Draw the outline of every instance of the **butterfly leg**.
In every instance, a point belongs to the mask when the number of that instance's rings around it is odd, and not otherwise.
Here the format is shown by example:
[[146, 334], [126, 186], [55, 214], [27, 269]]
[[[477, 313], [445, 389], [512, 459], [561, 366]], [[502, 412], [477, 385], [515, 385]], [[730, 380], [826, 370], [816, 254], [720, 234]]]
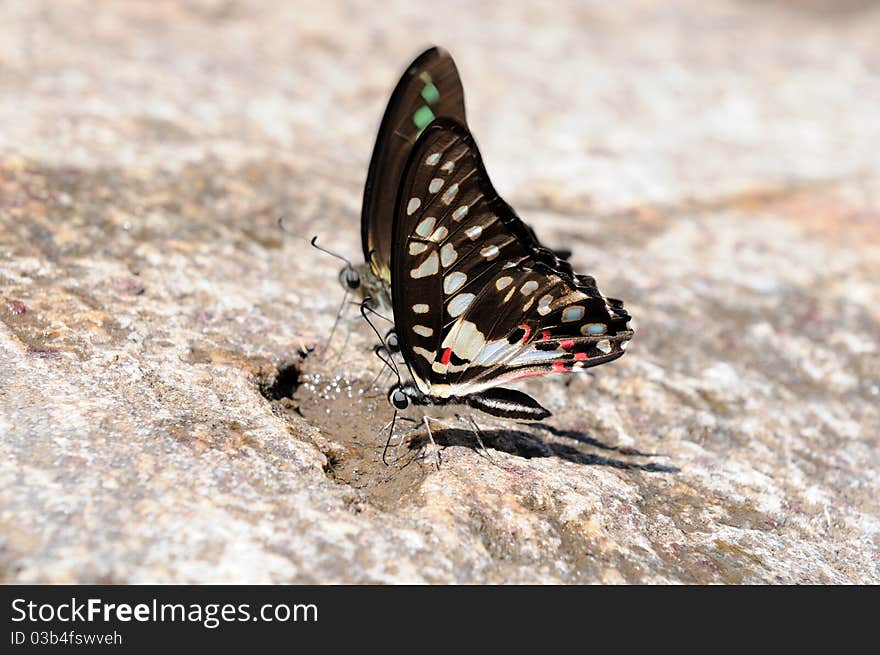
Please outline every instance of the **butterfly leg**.
[[384, 381], [385, 376], [386, 377], [392, 372], [387, 367], [383, 366], [373, 379], [371, 383], [368, 385], [368, 389], [372, 389], [378, 386], [381, 390], [384, 386], [379, 384], [381, 377]]
[[439, 471], [441, 462], [440, 457], [439, 450], [435, 441], [431, 430], [429, 421], [431, 420], [427, 415], [423, 415], [423, 422], [426, 428], [428, 435], [433, 451], [435, 459], [435, 465]]
[[351, 333], [351, 325], [348, 325], [342, 347], [334, 363], [334, 367], [338, 366], [345, 351], [348, 345], [350, 339]]
[[[412, 428], [399, 437], [398, 441], [394, 448], [394, 461], [399, 460], [399, 452], [400, 448], [412, 434], [416, 433], [420, 428], [417, 426]], [[413, 419], [406, 417], [398, 416], [398, 420], [413, 423], [419, 423]], [[385, 448], [387, 449], [393, 436], [393, 427], [392, 429], [392, 433], [389, 433], [389, 438]], [[383, 463], [384, 461], [384, 450], [383, 453]]]
[[475, 436], [479, 446], [482, 450], [482, 454], [494, 465], [502, 468], [492, 457], [482, 439], [482, 431], [471, 414], [466, 416], [458, 416], [461, 420], [468, 424], [471, 430]]
[[[327, 340], [327, 352], [329, 352], [330, 346], [331, 343], [336, 330], [345, 312], [349, 293], [347, 289], [344, 293], [343, 300], [337, 311], [335, 319]], [[348, 340], [348, 334], [346, 340], [346, 345]]]
[[[368, 389], [372, 389], [376, 387], [380, 379], [396, 372], [390, 359], [394, 356], [388, 352], [386, 345], [378, 345], [374, 347], [374, 354], [383, 362], [383, 366], [373, 379], [371, 383], [368, 385]], [[385, 358], [387, 354], [388, 359]]]
[[382, 452], [382, 459], [383, 463], [387, 466], [386, 454], [393, 435], [394, 426], [396, 421], [397, 416], [397, 412], [395, 412], [393, 418], [377, 431], [376, 436], [382, 432], [390, 427], [385, 445]]

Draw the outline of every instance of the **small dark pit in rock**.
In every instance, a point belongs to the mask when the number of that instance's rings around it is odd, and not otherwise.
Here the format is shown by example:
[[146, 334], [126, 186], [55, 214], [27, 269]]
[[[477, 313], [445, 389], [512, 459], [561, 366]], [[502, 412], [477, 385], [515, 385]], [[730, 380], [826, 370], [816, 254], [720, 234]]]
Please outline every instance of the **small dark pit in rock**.
[[289, 364], [281, 367], [277, 370], [277, 375], [268, 377], [260, 381], [259, 388], [262, 395], [269, 400], [274, 400], [291, 399], [300, 385], [300, 370], [298, 364]]

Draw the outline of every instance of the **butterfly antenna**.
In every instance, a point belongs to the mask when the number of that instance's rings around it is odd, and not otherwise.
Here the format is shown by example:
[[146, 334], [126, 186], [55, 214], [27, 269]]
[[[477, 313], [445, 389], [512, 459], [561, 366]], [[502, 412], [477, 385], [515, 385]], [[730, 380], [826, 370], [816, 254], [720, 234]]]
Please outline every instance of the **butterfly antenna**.
[[293, 237], [305, 241], [309, 241], [306, 238], [292, 231], [286, 227], [285, 221], [286, 217], [284, 214], [279, 214], [276, 219], [276, 222], [278, 226], [284, 233]]
[[336, 258], [344, 262], [348, 268], [353, 268], [351, 261], [342, 255], [329, 250], [317, 244], [318, 235], [317, 235], [312, 238], [310, 242], [312, 246], [319, 250]]
[[389, 369], [393, 374], [394, 370], [392, 366], [386, 358], [386, 354], [390, 359], [390, 353], [388, 353], [384, 346], [377, 345], [374, 350], [375, 355], [385, 364], [376, 375], [370, 385], [370, 389], [377, 385], [376, 384], [381, 376], [388, 374]]
[[[375, 314], [377, 313], [367, 306], [372, 299], [369, 296], [364, 298], [361, 304], [361, 314], [376, 336], [381, 344], [385, 352], [389, 352], [386, 343], [370, 319], [367, 315], [367, 310]], [[385, 427], [390, 424], [390, 428], [382, 454], [382, 461], [387, 467], [387, 451], [393, 436], [399, 410], [395, 409], [392, 419]], [[393, 371], [397, 378], [398, 384], [402, 384], [400, 373], [390, 354], [387, 360], [380, 354], [383, 351], [378, 348], [376, 350], [377, 356]]]
[[[378, 317], [392, 324], [393, 326], [394, 322], [393, 319], [387, 317], [377, 311], [373, 308], [368, 305], [365, 308], [365, 310]], [[372, 298], [369, 299], [372, 301]]]
[[279, 227], [284, 233], [292, 236], [298, 239], [309, 242], [313, 247], [342, 261], [345, 263], [347, 269], [355, 270], [351, 261], [347, 258], [335, 252], [329, 250], [317, 244], [317, 240], [318, 236], [316, 235], [310, 240], [289, 230], [284, 223], [286, 216], [282, 214], [276, 218], [276, 222]]
[[[384, 340], [369, 317], [368, 317], [366, 312], [369, 311], [375, 314], [376, 312], [368, 307], [368, 303], [371, 301], [371, 297], [367, 296], [361, 303], [361, 313], [364, 319], [368, 324], [386, 351], [388, 350], [388, 347]], [[398, 380], [398, 384], [402, 384], [402, 379], [399, 370], [392, 357], [386, 360], [380, 356], [380, 359], [388, 365], [395, 374]]]

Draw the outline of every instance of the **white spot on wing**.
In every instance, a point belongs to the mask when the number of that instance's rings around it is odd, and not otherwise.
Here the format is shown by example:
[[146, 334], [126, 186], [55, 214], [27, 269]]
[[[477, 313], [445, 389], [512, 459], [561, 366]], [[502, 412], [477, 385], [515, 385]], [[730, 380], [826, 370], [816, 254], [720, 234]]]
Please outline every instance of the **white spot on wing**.
[[453, 352], [460, 358], [464, 360], [471, 361], [478, 355], [485, 345], [485, 336], [472, 321], [461, 320], [455, 323], [446, 336], [442, 344], [442, 348], [452, 348]]
[[429, 337], [433, 335], [433, 329], [429, 327], [423, 325], [417, 324], [412, 327], [412, 331], [421, 336], [425, 337]]
[[442, 178], [433, 178], [429, 184], [428, 189], [430, 193], [435, 193], [441, 189], [445, 182]]
[[603, 353], [607, 354], [611, 352], [611, 346], [610, 342], [606, 339], [607, 340], [602, 340], [596, 343], [596, 348]]
[[408, 250], [410, 255], [416, 255], [420, 254], [428, 249], [428, 245], [418, 242], [414, 241], [410, 242]]
[[476, 296], [471, 293], [462, 293], [454, 297], [447, 305], [447, 310], [450, 316], [457, 317], [466, 311]]
[[480, 253], [486, 260], [491, 261], [495, 259], [499, 254], [499, 250], [498, 246], [494, 245], [490, 245], [483, 248]]
[[512, 283], [513, 278], [509, 276], [503, 276], [496, 281], [496, 289], [500, 291], [504, 289]]
[[421, 200], [415, 197], [411, 197], [409, 201], [407, 207], [407, 215], [412, 215], [421, 205]]
[[413, 312], [417, 314], [425, 314], [429, 312], [430, 308], [428, 304], [420, 303], [412, 305]]
[[533, 293], [538, 287], [538, 281], [530, 280], [523, 284], [520, 290], [521, 294], [525, 295], [529, 295]]
[[458, 255], [454, 247], [451, 243], [446, 243], [441, 247], [440, 254], [441, 263], [444, 268], [449, 266], [457, 260]]
[[441, 197], [441, 201], [448, 206], [454, 199], [458, 192], [459, 186], [456, 182], [448, 188]]
[[420, 236], [426, 238], [430, 235], [433, 230], [436, 223], [436, 217], [427, 217], [421, 221], [416, 228], [415, 232]]
[[429, 238], [430, 241], [437, 243], [445, 239], [448, 234], [448, 229], [444, 226], [441, 225], [433, 232]]
[[436, 354], [420, 346], [416, 346], [412, 348], [413, 353], [421, 356], [429, 362], [433, 362]]
[[442, 170], [446, 172], [451, 172], [454, 168], [454, 164], [455, 163], [450, 160], [445, 162], [441, 168], [441, 170]]
[[462, 205], [455, 210], [452, 215], [452, 219], [457, 222], [459, 222], [468, 214], [469, 208], [467, 205]]
[[457, 271], [451, 273], [444, 278], [444, 291], [447, 295], [451, 295], [460, 289], [467, 281], [467, 277], [464, 273]]
[[431, 166], [435, 165], [439, 162], [440, 158], [440, 153], [432, 153], [425, 159], [425, 164]]
[[482, 234], [483, 230], [482, 226], [478, 225], [475, 225], [470, 227], [465, 230], [465, 234], [472, 240], [476, 240]]
[[439, 272], [439, 258], [437, 252], [432, 252], [419, 267], [412, 269], [410, 274], [412, 278], [417, 279], [433, 275]]
[[540, 315], [544, 316], [551, 312], [550, 303], [552, 302], [553, 298], [550, 294], [542, 296], [539, 300], [537, 310]]

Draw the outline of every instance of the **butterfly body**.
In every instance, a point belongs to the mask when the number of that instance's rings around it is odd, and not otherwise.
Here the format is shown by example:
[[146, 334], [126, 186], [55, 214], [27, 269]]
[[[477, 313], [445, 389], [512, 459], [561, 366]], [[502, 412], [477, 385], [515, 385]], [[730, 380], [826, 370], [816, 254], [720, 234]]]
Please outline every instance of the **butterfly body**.
[[462, 396], [447, 396], [443, 397], [424, 393], [413, 383], [401, 383], [389, 389], [389, 400], [394, 408], [399, 411], [406, 411], [410, 406], [419, 407], [444, 408], [456, 409], [465, 407], [507, 420], [532, 422], [542, 420], [552, 414], [530, 396], [518, 390], [497, 387]]

